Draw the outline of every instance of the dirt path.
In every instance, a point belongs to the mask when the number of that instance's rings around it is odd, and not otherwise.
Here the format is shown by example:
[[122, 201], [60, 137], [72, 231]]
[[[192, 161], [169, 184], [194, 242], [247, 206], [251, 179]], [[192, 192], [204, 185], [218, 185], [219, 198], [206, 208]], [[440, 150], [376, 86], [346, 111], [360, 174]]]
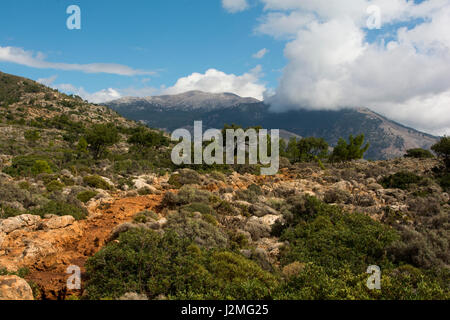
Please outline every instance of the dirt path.
[[92, 256], [101, 249], [113, 229], [118, 225], [131, 220], [134, 215], [138, 212], [146, 209], [153, 210], [161, 203], [162, 195], [152, 195], [133, 198], [126, 198], [113, 201], [111, 204], [103, 205], [93, 210], [89, 219], [76, 222], [72, 228], [77, 230], [77, 236], [63, 240], [61, 246], [56, 254], [52, 255], [37, 262], [29, 268], [31, 272], [27, 278], [38, 286], [41, 292], [41, 299], [63, 299], [69, 295], [75, 294], [78, 295], [82, 292], [68, 292], [66, 286], [67, 279], [70, 275], [66, 274], [67, 266], [75, 265], [80, 267], [83, 274], [84, 270], [84, 266], [88, 258]]

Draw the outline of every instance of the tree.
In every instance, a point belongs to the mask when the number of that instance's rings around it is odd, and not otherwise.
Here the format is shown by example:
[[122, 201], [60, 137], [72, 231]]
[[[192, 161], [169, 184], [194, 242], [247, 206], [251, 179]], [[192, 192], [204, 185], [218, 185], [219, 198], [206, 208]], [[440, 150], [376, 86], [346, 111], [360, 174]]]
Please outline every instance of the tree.
[[94, 159], [98, 159], [106, 152], [106, 148], [113, 145], [119, 141], [119, 135], [116, 127], [112, 124], [95, 124], [88, 131], [85, 138], [89, 145], [89, 149], [92, 151]]
[[300, 161], [300, 151], [298, 147], [298, 143], [297, 138], [293, 137], [292, 136], [289, 140], [288, 145], [286, 151], [287, 156], [290, 161], [294, 163]]
[[337, 145], [334, 149], [331, 155], [330, 160], [333, 162], [342, 162], [354, 160], [361, 159], [363, 158], [364, 154], [369, 148], [370, 144], [368, 143], [363, 147], [365, 136], [364, 138], [364, 133], [355, 137], [352, 135], [349, 136], [349, 144], [342, 138], [340, 138]]
[[418, 158], [423, 159], [430, 158], [434, 158], [434, 155], [428, 150], [427, 150], [420, 148], [417, 148], [413, 149], [409, 149], [404, 156], [406, 158]]
[[318, 159], [323, 159], [327, 157], [328, 153], [328, 148], [329, 146], [327, 142], [322, 138], [308, 137], [310, 138], [305, 138], [301, 139], [298, 143], [298, 147], [300, 156], [300, 161], [309, 162]]
[[169, 140], [162, 134], [158, 132], [152, 131], [144, 127], [138, 127], [134, 132], [128, 140], [128, 142], [138, 147], [141, 152], [145, 148], [149, 147], [160, 146], [169, 146]]
[[437, 143], [430, 148], [441, 158], [443, 158], [446, 167], [448, 171], [450, 168], [450, 137], [445, 136]]

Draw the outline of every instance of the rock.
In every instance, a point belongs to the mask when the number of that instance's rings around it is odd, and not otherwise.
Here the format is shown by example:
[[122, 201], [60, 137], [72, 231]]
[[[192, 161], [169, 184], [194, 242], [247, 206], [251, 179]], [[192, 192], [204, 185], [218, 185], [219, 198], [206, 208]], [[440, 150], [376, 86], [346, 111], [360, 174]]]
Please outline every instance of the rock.
[[8, 234], [12, 232], [13, 231], [27, 227], [37, 227], [37, 225], [41, 220], [40, 216], [25, 214], [16, 217], [12, 217], [4, 220], [0, 222], [0, 233], [2, 232]]
[[280, 215], [278, 213], [274, 215], [267, 215], [263, 217], [260, 218], [260, 221], [264, 224], [270, 227], [278, 220], [284, 216]]
[[6, 237], [6, 234], [4, 233], [0, 233], [0, 249], [2, 248], [2, 244]]
[[52, 218], [49, 220], [42, 223], [41, 226], [44, 230], [48, 230], [57, 229], [63, 228], [73, 224], [75, 222], [75, 218], [71, 216], [64, 216], [60, 217], [56, 217]]
[[63, 169], [62, 171], [61, 169], [61, 175], [63, 175], [65, 177], [69, 178], [73, 178], [73, 177], [72, 173], [68, 170], [67, 169]]
[[333, 189], [345, 191], [351, 191], [353, 187], [352, 184], [348, 181], [343, 180], [341, 181], [336, 183], [332, 186], [333, 188]]
[[226, 193], [221, 196], [222, 200], [230, 202], [233, 200], [233, 193]]
[[148, 298], [147, 296], [143, 294], [139, 294], [134, 292], [129, 292], [120, 297], [119, 300], [132, 301], [141, 301], [148, 300]]
[[33, 293], [31, 288], [27, 282], [23, 279], [22, 279], [17, 276], [11, 275], [13, 276], [0, 276], [0, 300], [34, 300]]
[[247, 249], [243, 249], [239, 251], [241, 252], [240, 253], [245, 257], [248, 259], [250, 259], [252, 255], [252, 251]]
[[269, 260], [267, 252], [262, 248], [257, 248], [252, 254], [251, 258], [258, 263], [261, 267], [263, 269], [267, 271], [273, 271], [273, 268]]
[[250, 212], [254, 215], [258, 217], [262, 217], [268, 215], [276, 215], [279, 213], [274, 209], [272, 208], [267, 205], [263, 204], [255, 204], [250, 206]]
[[268, 237], [270, 236], [271, 228], [267, 225], [262, 222], [259, 218], [255, 217], [251, 217], [247, 222], [244, 229], [251, 234], [252, 239], [253, 241], [257, 241], [262, 238]]
[[[384, 187], [379, 184], [375, 182], [368, 184], [367, 189], [370, 190], [375, 191], [383, 189], [383, 188]], [[374, 178], [373, 180], [375, 180]]]

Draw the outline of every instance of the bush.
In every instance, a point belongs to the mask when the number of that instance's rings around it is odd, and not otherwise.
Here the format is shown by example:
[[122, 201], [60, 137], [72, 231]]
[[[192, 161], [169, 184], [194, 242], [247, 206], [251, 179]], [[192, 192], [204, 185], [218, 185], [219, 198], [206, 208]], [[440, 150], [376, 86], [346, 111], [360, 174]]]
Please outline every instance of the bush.
[[187, 238], [195, 242], [199, 246], [207, 248], [220, 247], [224, 248], [228, 245], [228, 240], [227, 236], [224, 232], [209, 221], [204, 220], [201, 216], [199, 217], [194, 216], [192, 213], [179, 212], [173, 214], [168, 217], [168, 222], [166, 228], [174, 232], [183, 238]]
[[178, 205], [184, 205], [196, 202], [199, 203], [208, 203], [212, 197], [211, 193], [207, 191], [197, 189], [191, 186], [184, 186], [180, 189], [178, 195], [171, 192], [167, 192], [164, 196], [162, 204], [165, 206], [173, 208]]
[[385, 248], [398, 238], [395, 231], [363, 214], [359, 213], [347, 213], [334, 206], [327, 205], [312, 197], [307, 196], [297, 200], [293, 206], [287, 221], [291, 221], [282, 232], [280, 240], [290, 242], [281, 255], [281, 264], [286, 265], [296, 261], [305, 262], [311, 262], [329, 269], [338, 269], [348, 265], [354, 272], [365, 272], [364, 268], [372, 264], [381, 265], [386, 262]]
[[133, 220], [138, 223], [145, 223], [143, 224], [150, 222], [157, 220], [158, 220], [158, 216], [155, 212], [147, 210], [143, 210], [145, 211], [138, 212], [134, 217]]
[[93, 175], [91, 176], [86, 176], [83, 178], [83, 182], [88, 186], [93, 188], [107, 190], [112, 190], [113, 188], [110, 184], [106, 182], [103, 178], [97, 175]]
[[442, 137], [440, 141], [431, 147], [431, 148], [439, 157], [443, 158], [445, 164], [448, 171], [450, 168], [450, 137]]
[[192, 244], [190, 240], [181, 238], [170, 232], [160, 235], [152, 231], [138, 230], [133, 230], [121, 234], [118, 243], [113, 242], [109, 244], [87, 262], [86, 267], [88, 280], [87, 285], [87, 291], [90, 299], [111, 298], [119, 298], [129, 291], [147, 295], [151, 300], [161, 295], [174, 299], [264, 299], [270, 298], [272, 290], [277, 286], [277, 279], [269, 273], [264, 271], [255, 263], [241, 256], [231, 252], [220, 250], [207, 251]]
[[56, 180], [53, 180], [51, 181], [45, 185], [48, 192], [60, 191], [64, 188], [64, 184]]
[[419, 183], [422, 181], [422, 178], [418, 176], [413, 173], [407, 172], [400, 172], [395, 174], [384, 178], [380, 181], [380, 184], [385, 188], [396, 188], [400, 189], [405, 190], [409, 189], [411, 185]]
[[421, 148], [418, 148], [414, 149], [409, 149], [405, 155], [406, 158], [416, 158], [423, 159], [430, 158], [434, 158], [434, 155], [428, 150], [426, 150]]
[[44, 158], [39, 156], [17, 156], [12, 161], [12, 165], [2, 171], [14, 177], [25, 176], [35, 176], [39, 174], [46, 173], [50, 174], [57, 169], [50, 160]]
[[262, 190], [258, 185], [254, 184], [252, 184], [245, 190], [238, 190], [236, 191], [236, 195], [237, 199], [253, 203], [257, 201], [259, 196], [263, 194]]
[[64, 216], [69, 215], [73, 217], [77, 220], [85, 219], [87, 216], [87, 211], [79, 207], [69, 203], [61, 201], [50, 200], [47, 204], [37, 209], [33, 209], [30, 213], [43, 217], [48, 214], [51, 214], [60, 216]]
[[77, 199], [82, 202], [85, 203], [87, 203], [88, 202], [98, 194], [98, 192], [89, 190], [85, 190], [77, 194]]
[[180, 188], [185, 185], [192, 184], [201, 184], [201, 178], [199, 174], [195, 171], [190, 169], [181, 169], [178, 173], [172, 174], [172, 175], [169, 180], [168, 183], [176, 187], [176, 188]]

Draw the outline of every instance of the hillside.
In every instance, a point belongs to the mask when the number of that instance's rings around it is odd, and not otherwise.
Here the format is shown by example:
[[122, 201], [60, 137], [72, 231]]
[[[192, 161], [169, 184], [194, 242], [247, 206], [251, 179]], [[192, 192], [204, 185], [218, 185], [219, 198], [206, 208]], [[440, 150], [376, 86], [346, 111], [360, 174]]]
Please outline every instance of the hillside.
[[202, 120], [207, 128], [221, 128], [226, 124], [234, 123], [246, 127], [259, 125], [267, 129], [280, 129], [304, 137], [312, 136], [325, 138], [327, 142], [334, 146], [340, 137], [347, 137], [351, 134], [355, 135], [364, 133], [371, 146], [366, 156], [367, 159], [387, 159], [402, 156], [408, 149], [417, 148], [423, 148], [427, 149], [436, 142], [437, 138], [399, 124], [373, 112], [367, 109], [352, 109], [337, 111], [311, 111], [303, 110], [280, 113], [269, 112], [269, 106], [259, 101], [250, 101], [246, 98], [237, 99], [235, 95], [232, 104], [221, 95], [196, 92], [189, 92], [181, 95], [145, 98], [126, 98], [111, 102], [106, 104], [129, 119], [144, 122], [150, 126], [166, 130], [170, 132], [178, 128], [192, 126], [195, 120]]
[[[291, 162], [281, 158], [279, 174], [272, 176], [261, 176], [257, 166], [246, 165], [214, 166], [201, 165], [186, 167], [175, 166], [170, 159], [172, 145], [164, 134], [122, 117], [106, 107], [89, 104], [78, 98], [65, 95], [29, 80], [0, 73], [0, 266], [0, 299], [164, 300], [169, 299], [243, 300], [406, 299], [450, 299], [450, 240], [449, 219], [450, 205], [448, 175], [437, 175], [443, 170], [440, 158], [401, 158], [383, 161], [350, 161], [341, 163]], [[366, 284], [369, 265], [378, 265], [382, 271], [382, 290], [370, 290]], [[81, 288], [72, 290], [67, 286], [68, 266], [79, 266], [81, 273]], [[235, 106], [222, 107], [221, 111], [232, 117]], [[261, 106], [257, 103], [249, 103], [248, 108]]]

